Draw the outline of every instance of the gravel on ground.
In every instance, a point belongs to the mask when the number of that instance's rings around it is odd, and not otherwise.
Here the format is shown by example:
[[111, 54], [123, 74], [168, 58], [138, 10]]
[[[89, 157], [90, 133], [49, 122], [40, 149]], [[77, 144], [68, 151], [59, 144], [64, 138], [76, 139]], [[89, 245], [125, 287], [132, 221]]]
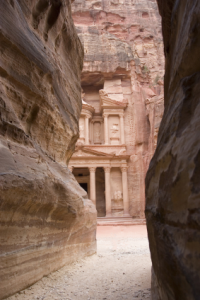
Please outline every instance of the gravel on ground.
[[141, 300], [150, 299], [150, 287], [151, 263], [146, 228], [143, 224], [135, 226], [98, 226], [97, 231], [97, 254], [83, 259], [70, 265], [68, 265], [44, 278], [30, 287], [8, 298], [10, 300], [33, 300], [37, 299], [42, 300], [120, 300], [124, 299], [131, 300]]

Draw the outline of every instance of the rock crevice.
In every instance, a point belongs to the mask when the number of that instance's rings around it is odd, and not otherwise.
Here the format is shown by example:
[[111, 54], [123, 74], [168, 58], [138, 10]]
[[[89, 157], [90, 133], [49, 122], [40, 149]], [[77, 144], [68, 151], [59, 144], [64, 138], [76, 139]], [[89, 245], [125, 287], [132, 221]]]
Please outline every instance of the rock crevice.
[[154, 272], [153, 283], [155, 294], [155, 299], [199, 299], [200, 290], [199, 286], [200, 276], [199, 252], [200, 246], [200, 225], [199, 220], [200, 216], [199, 187], [199, 128], [200, 124], [199, 119], [200, 108], [199, 101], [199, 76], [200, 72], [199, 59], [199, 30], [200, 26], [199, 22], [200, 6], [199, 1], [167, 1], [157, 0], [162, 18], [166, 65], [165, 81], [164, 85], [165, 93], [165, 109], [158, 136], [157, 148], [149, 168], [146, 179], [146, 214], [149, 239]]

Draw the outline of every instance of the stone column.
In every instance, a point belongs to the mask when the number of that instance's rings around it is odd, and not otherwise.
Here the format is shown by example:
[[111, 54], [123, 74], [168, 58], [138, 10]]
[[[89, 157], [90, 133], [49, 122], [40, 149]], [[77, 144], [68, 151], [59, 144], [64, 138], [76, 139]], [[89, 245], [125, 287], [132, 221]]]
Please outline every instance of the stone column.
[[91, 140], [91, 144], [94, 144], [94, 137], [93, 139], [94, 133], [94, 122], [93, 121], [90, 123], [91, 125], [90, 129], [91, 127], [91, 135], [90, 133]]
[[125, 144], [124, 131], [124, 115], [122, 114], [120, 114], [120, 128], [121, 140], [121, 144]]
[[103, 144], [104, 140], [104, 133], [103, 128], [104, 130], [103, 125], [103, 120], [101, 120], [101, 144]]
[[108, 138], [108, 115], [104, 115], [104, 140], [106, 145], [110, 144], [109, 143]]
[[122, 175], [122, 180], [123, 192], [123, 196], [124, 212], [124, 216], [130, 217], [129, 211], [129, 207], [128, 190], [127, 173], [127, 166], [125, 167], [121, 167]]
[[105, 190], [106, 206], [106, 217], [110, 217], [111, 215], [111, 190], [110, 186], [111, 188], [110, 176], [110, 172], [111, 168], [110, 167], [106, 167], [104, 168], [105, 172]]
[[90, 198], [96, 206], [96, 182], [95, 173], [96, 169], [95, 167], [91, 167], [89, 168], [90, 172]]
[[85, 116], [85, 144], [88, 145], [89, 143], [89, 117], [87, 116]]

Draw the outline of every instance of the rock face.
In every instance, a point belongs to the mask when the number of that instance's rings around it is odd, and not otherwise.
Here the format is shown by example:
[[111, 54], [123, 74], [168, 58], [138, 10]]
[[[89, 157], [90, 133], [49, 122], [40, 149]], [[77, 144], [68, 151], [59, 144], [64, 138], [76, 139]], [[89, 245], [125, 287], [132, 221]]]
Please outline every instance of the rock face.
[[78, 136], [78, 121], [81, 109], [81, 99], [80, 72], [82, 67], [83, 49], [75, 30], [71, 16], [70, 1], [24, 0], [8, 0], [0, 3], [0, 126], [0, 296], [0, 300], [30, 285], [45, 275], [80, 257], [94, 253], [96, 249], [95, 233], [96, 227], [96, 209], [83, 189], [78, 185], [73, 176], [66, 166], [73, 152], [74, 146]]
[[199, 299], [200, 291], [200, 174], [200, 141], [199, 137], [200, 123], [200, 108], [199, 91], [200, 69], [200, 1], [185, 0], [181, 1], [166, 1], [158, 0], [162, 21], [166, 62], [165, 87], [165, 109], [159, 132], [157, 149], [149, 167], [146, 179], [146, 214], [151, 253], [154, 271], [153, 280], [153, 286], [156, 295], [154, 299], [170, 300], [175, 299]]
[[127, 105], [124, 116], [124, 122], [126, 153], [130, 158], [128, 164], [128, 196], [130, 204], [129, 213], [134, 217], [144, 217], [145, 189], [145, 176], [151, 157], [154, 152], [157, 140], [157, 134], [163, 111], [163, 84], [164, 64], [163, 45], [161, 31], [161, 23], [156, 1], [140, 0], [102, 0], [98, 1], [88, 0], [75, 0], [72, 6], [73, 17], [77, 31], [84, 48], [85, 55], [82, 76], [82, 87], [85, 94], [84, 100], [95, 107], [95, 113], [98, 117], [99, 90], [103, 89], [106, 91], [109, 98], [118, 101], [125, 101]]

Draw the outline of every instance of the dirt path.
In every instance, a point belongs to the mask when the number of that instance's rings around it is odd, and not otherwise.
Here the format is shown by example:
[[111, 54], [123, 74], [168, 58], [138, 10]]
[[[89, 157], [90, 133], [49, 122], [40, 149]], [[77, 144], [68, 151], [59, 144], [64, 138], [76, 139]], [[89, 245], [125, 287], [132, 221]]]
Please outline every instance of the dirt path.
[[97, 254], [86, 258], [69, 266], [67, 266], [43, 279], [31, 287], [7, 299], [11, 300], [26, 300], [30, 299], [59, 300], [119, 300], [126, 299], [131, 300], [150, 299], [150, 280], [151, 264], [146, 231], [145, 226], [141, 225], [139, 226], [99, 226], [97, 232]]

